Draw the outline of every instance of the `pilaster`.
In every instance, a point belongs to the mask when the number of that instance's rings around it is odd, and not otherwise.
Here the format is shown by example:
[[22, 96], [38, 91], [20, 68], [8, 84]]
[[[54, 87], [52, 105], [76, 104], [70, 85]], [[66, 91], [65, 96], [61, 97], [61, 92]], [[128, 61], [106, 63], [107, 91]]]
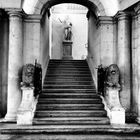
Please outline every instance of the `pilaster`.
[[96, 24], [98, 29], [100, 33], [100, 64], [103, 64], [103, 66], [107, 66], [113, 64], [114, 62], [114, 36], [113, 31], [114, 33], [114, 22], [113, 17], [105, 16], [101, 16], [100, 18], [99, 16]]

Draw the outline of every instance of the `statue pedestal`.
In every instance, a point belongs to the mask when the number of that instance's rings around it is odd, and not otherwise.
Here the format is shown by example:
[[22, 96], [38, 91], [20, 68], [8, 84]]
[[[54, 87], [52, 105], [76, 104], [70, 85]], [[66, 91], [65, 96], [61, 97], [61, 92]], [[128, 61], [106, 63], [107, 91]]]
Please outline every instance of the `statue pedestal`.
[[34, 96], [34, 88], [27, 87], [23, 87], [25, 88], [22, 88], [22, 100], [19, 108], [17, 112], [17, 125], [32, 125], [34, 114], [37, 102], [37, 101]]
[[72, 46], [73, 42], [68, 40], [69, 41], [65, 40], [63, 42], [63, 55], [62, 59], [67, 60], [72, 60], [73, 59], [72, 54]]
[[110, 119], [110, 123], [113, 124], [125, 124], [125, 110], [122, 106], [120, 102], [119, 95], [119, 89], [115, 88], [108, 87], [110, 88], [106, 88], [105, 99], [107, 107], [107, 110], [108, 116]]

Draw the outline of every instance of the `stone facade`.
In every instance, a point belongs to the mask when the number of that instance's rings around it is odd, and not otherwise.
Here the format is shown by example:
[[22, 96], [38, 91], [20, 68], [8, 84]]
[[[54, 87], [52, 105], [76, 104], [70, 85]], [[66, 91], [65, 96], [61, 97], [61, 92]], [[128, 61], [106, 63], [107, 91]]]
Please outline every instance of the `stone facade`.
[[[100, 11], [105, 3], [103, 5], [97, 4], [98, 9], [101, 15], [99, 16], [92, 11], [88, 16], [88, 55], [87, 60], [89, 64], [92, 74], [94, 80], [97, 81], [97, 69], [98, 65], [103, 64], [103, 66], [107, 66], [113, 63], [117, 64], [120, 70], [122, 90], [120, 92], [120, 98], [122, 106], [124, 107], [126, 112], [126, 116], [132, 116], [129, 114], [136, 114], [138, 122], [139, 124], [140, 110], [140, 99], [139, 101], [140, 91], [139, 87], [140, 81], [140, 48], [140, 2], [133, 6], [134, 10], [121, 11], [121, 10], [116, 13], [116, 15], [108, 16], [105, 11]], [[17, 110], [21, 101], [22, 96], [20, 86], [19, 86], [21, 79], [21, 69], [25, 64], [29, 63], [33, 64], [36, 58], [42, 65], [43, 71], [43, 77], [44, 77], [47, 66], [49, 59], [49, 22], [48, 11], [46, 11], [42, 14], [38, 12], [41, 11], [42, 4], [38, 10], [37, 14], [29, 15], [25, 13], [18, 2], [14, 5], [7, 0], [7, 4], [11, 5], [10, 9], [3, 5], [2, 10], [5, 9], [4, 16], [0, 16], [0, 24], [3, 28], [0, 29], [2, 34], [1, 35], [2, 39], [0, 41], [0, 51], [1, 57], [0, 63], [2, 66], [0, 69], [0, 80], [2, 81], [0, 85], [0, 103], [1, 115], [4, 116], [6, 111], [6, 104], [7, 106], [7, 113], [5, 117], [5, 121], [16, 121]], [[3, 15], [3, 10], [0, 13]]]

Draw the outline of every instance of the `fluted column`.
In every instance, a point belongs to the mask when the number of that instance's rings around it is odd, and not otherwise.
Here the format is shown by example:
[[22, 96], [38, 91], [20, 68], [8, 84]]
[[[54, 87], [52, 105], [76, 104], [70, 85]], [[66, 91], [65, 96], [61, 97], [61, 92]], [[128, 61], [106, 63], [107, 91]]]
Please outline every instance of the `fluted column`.
[[5, 120], [10, 121], [15, 121], [16, 119], [17, 110], [21, 101], [21, 93], [19, 85], [20, 81], [20, 74], [23, 63], [22, 48], [22, 40], [23, 36], [22, 29], [22, 13], [19, 11], [10, 11], [9, 14], [9, 49], [9, 53], [8, 70], [8, 94], [7, 109], [7, 113], [5, 117]]
[[118, 12], [117, 16], [118, 26], [118, 36], [117, 41], [118, 39], [117, 50], [117, 63], [120, 70], [121, 75], [120, 80], [120, 81], [122, 88], [120, 94], [121, 101], [123, 106], [126, 110], [126, 112], [128, 112], [130, 111], [131, 97], [131, 70], [130, 49], [130, 21], [129, 14], [128, 14], [124, 12]]

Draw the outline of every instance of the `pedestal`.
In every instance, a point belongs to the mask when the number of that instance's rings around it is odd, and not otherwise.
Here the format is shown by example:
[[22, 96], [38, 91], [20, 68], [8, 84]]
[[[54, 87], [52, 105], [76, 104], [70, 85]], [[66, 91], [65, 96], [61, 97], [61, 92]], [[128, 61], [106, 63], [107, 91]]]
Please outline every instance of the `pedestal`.
[[33, 120], [36, 107], [37, 101], [34, 96], [34, 88], [28, 88], [24, 87], [26, 88], [22, 88], [22, 92], [23, 98], [22, 96], [22, 101], [18, 110], [17, 115], [17, 125], [32, 125]]
[[106, 88], [105, 99], [107, 107], [107, 110], [108, 116], [110, 119], [110, 123], [113, 124], [125, 124], [125, 111], [123, 107], [121, 106], [119, 96], [119, 90], [114, 88], [108, 87], [110, 88]]
[[73, 42], [71, 41], [65, 41], [67, 40], [63, 41], [63, 55], [62, 59], [67, 60], [72, 60], [73, 59], [72, 54], [72, 46]]

